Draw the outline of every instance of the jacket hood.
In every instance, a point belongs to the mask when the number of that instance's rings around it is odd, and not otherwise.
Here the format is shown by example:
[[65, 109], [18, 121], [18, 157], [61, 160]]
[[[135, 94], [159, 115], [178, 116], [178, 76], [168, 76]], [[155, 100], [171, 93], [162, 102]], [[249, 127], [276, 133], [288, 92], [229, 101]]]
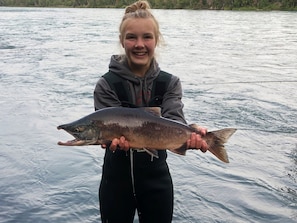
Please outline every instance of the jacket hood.
[[125, 56], [126, 55], [113, 55], [110, 62], [109, 66], [109, 70], [114, 73], [126, 80], [130, 87], [134, 99], [132, 100], [134, 101], [136, 106], [144, 106], [148, 105], [150, 98], [151, 93], [154, 79], [159, 75], [160, 71], [159, 65], [158, 64], [155, 59], [152, 60], [151, 65], [149, 69], [146, 73], [144, 77], [139, 77], [134, 74], [129, 68], [127, 60]]

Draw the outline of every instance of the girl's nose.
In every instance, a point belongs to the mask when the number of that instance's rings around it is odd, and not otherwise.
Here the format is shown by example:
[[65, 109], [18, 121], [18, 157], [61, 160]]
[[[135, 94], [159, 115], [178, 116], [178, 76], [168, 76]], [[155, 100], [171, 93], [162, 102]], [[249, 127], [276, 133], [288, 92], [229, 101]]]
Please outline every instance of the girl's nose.
[[141, 38], [137, 38], [137, 40], [135, 44], [135, 48], [139, 48], [144, 47], [144, 42]]

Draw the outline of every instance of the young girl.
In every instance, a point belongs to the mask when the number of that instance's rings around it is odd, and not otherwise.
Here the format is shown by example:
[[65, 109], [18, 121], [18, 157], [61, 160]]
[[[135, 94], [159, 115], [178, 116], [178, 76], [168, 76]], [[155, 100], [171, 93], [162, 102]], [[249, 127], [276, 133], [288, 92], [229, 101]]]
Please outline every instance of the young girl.
[[[107, 107], [117, 107], [121, 106], [138, 107], [159, 106], [163, 117], [186, 123], [183, 112], [182, 91], [180, 80], [175, 76], [160, 70], [155, 57], [155, 49], [159, 42], [161, 37], [158, 23], [150, 11], [150, 7], [147, 1], [138, 1], [126, 8], [120, 27], [120, 42], [125, 51], [124, 55], [112, 55], [109, 67], [109, 71], [98, 80], [94, 93], [95, 110]], [[107, 223], [128, 223], [133, 222], [136, 209], [141, 223], [145, 222], [152, 223], [168, 223], [172, 221], [173, 209], [173, 188], [171, 176], [166, 161], [167, 155], [166, 150], [158, 151], [158, 158], [153, 158], [143, 149], [129, 148], [129, 142], [123, 137], [114, 139], [110, 145], [105, 145], [106, 149], [99, 193], [100, 210], [102, 222]], [[200, 128], [200, 135], [193, 133], [187, 143], [187, 147], [199, 149], [206, 153], [207, 143], [200, 136], [206, 134], [206, 128]]]

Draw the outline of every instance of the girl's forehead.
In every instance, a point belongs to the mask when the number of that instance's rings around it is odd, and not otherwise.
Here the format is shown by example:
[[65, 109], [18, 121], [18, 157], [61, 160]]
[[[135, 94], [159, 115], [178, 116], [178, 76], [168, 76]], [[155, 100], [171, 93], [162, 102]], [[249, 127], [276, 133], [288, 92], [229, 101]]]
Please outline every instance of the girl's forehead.
[[124, 21], [124, 29], [125, 31], [130, 30], [140, 30], [155, 31], [156, 27], [156, 25], [153, 19], [149, 18], [129, 18]]

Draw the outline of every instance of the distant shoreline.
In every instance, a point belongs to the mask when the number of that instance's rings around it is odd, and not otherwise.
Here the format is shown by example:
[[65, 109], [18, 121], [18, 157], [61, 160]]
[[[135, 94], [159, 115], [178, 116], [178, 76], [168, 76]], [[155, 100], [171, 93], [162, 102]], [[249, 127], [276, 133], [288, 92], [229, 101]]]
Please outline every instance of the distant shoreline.
[[[256, 11], [297, 11], [297, 1], [284, 0], [280, 1], [273, 0], [269, 1], [269, 3], [265, 0], [261, 0], [247, 1], [244, 3], [240, 0], [231, 0], [233, 1], [225, 0], [199, 0], [194, 2], [190, 0], [185, 0], [181, 1], [171, 0], [164, 1], [158, 0], [153, 1], [148, 1], [151, 2], [152, 9], [176, 9], [199, 10], [213, 10]], [[119, 0], [107, 0], [103, 1], [99, 0], [43, 0], [0, 0], [0, 6], [11, 7], [33, 7], [56, 8], [125, 8], [129, 4], [136, 0], [125, 0], [127, 1]]]

